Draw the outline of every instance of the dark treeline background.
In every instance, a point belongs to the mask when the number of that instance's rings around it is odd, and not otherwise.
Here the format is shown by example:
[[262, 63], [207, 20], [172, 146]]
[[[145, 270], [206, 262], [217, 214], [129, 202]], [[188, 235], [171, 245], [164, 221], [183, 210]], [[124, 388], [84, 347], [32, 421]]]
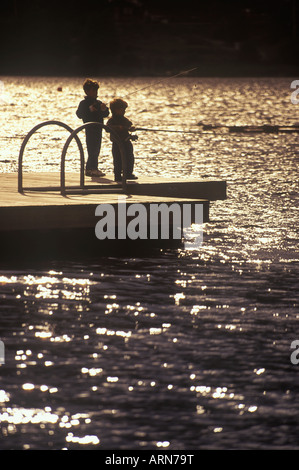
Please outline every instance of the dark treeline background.
[[79, 2], [56, 0], [1, 0], [0, 7], [0, 74], [45, 75], [146, 75], [173, 74], [188, 68], [199, 67], [194, 74], [205, 76], [256, 75], [296, 75], [299, 71], [298, 56], [299, 0], [234, 0], [86, 0]]

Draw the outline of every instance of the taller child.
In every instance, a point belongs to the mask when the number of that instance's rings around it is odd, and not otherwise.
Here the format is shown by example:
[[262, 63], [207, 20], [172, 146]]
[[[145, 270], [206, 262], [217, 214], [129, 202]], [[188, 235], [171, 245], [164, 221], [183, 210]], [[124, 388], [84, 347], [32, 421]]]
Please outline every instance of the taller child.
[[[83, 84], [83, 89], [86, 95], [82, 101], [79, 104], [76, 114], [78, 118], [83, 120], [84, 123], [91, 122], [98, 122], [103, 124], [103, 119], [109, 115], [109, 109], [104, 103], [97, 99], [99, 86], [98, 82], [90, 79], [86, 79]], [[102, 128], [99, 126], [94, 126], [90, 125], [85, 128], [88, 157], [86, 165], [86, 176], [102, 176], [106, 175], [102, 171], [98, 170], [98, 159], [101, 147], [102, 137]]]

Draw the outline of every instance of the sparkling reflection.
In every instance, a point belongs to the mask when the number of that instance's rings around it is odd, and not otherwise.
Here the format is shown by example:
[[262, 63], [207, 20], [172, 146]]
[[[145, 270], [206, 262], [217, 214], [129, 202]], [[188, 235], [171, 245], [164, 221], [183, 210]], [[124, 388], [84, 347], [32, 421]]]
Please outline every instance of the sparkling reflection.
[[[296, 371], [289, 361], [289, 342], [296, 337], [298, 314], [298, 183], [296, 135], [238, 135], [224, 131], [203, 133], [198, 122], [231, 125], [243, 124], [262, 125], [266, 118], [275, 123], [294, 123], [294, 109], [285, 93], [290, 84], [284, 79], [196, 79], [172, 81], [167, 85], [131, 99], [130, 109], [139, 126], [152, 127], [152, 115], [166, 127], [182, 131], [182, 106], [185, 110], [184, 127], [201, 132], [189, 136], [182, 134], [142, 133], [136, 145], [136, 174], [178, 176], [204, 179], [227, 179], [228, 200], [211, 202], [211, 222], [203, 225], [203, 243], [198, 250], [162, 250], [150, 256], [94, 257], [81, 263], [52, 261], [46, 268], [0, 271], [1, 330], [6, 348], [6, 364], [0, 365], [1, 385], [0, 391], [2, 447], [77, 449], [82, 448], [148, 449], [251, 448], [298, 448], [298, 424], [294, 416], [299, 404], [296, 386]], [[43, 96], [43, 120], [57, 115], [75, 128], [78, 124], [74, 110], [81, 95], [81, 79], [58, 78], [19, 78], [8, 81], [7, 92], [16, 105], [8, 109], [2, 132], [13, 137], [9, 146], [2, 142], [6, 161], [1, 163], [1, 171], [17, 171], [17, 157], [24, 130], [32, 128], [40, 111], [39, 96]], [[57, 170], [53, 155], [59, 156], [64, 137], [59, 131], [49, 146], [46, 134], [41, 132], [30, 145], [25, 160], [25, 171]], [[115, 91], [121, 95], [147, 83], [145, 78], [137, 82], [111, 78], [101, 84], [101, 93], [107, 97]], [[113, 170], [109, 138], [103, 134], [102, 165], [107, 174]], [[71, 148], [68, 170], [78, 171], [79, 163]], [[67, 93], [59, 95], [59, 108], [57, 112], [57, 79]]]

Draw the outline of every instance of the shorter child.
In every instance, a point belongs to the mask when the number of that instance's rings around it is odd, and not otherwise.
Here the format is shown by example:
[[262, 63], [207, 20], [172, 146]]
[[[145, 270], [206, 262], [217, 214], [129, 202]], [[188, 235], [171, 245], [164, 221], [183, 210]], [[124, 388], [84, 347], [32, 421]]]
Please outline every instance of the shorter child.
[[[109, 110], [106, 105], [99, 100], [97, 100], [98, 91], [99, 87], [99, 83], [90, 79], [86, 79], [82, 85], [86, 95], [84, 99], [80, 102], [76, 113], [79, 118], [83, 120], [84, 123], [91, 122], [98, 122], [103, 124], [103, 118], [109, 116]], [[101, 147], [102, 135], [102, 128], [99, 126], [90, 126], [85, 129], [88, 157], [86, 165], [86, 176], [103, 176], [106, 174], [98, 170], [98, 159]]]
[[[128, 104], [124, 100], [117, 98], [110, 102], [110, 109], [113, 116], [107, 121], [107, 126], [117, 133], [118, 136], [124, 145], [126, 160], [126, 179], [139, 179], [133, 174], [134, 162], [134, 152], [131, 140], [137, 140], [138, 137], [130, 134], [129, 131], [134, 131], [135, 129], [131, 121], [124, 116]], [[123, 169], [120, 148], [111, 132], [110, 139], [112, 142], [112, 149], [114, 168], [115, 181], [120, 183], [122, 179], [121, 176]]]

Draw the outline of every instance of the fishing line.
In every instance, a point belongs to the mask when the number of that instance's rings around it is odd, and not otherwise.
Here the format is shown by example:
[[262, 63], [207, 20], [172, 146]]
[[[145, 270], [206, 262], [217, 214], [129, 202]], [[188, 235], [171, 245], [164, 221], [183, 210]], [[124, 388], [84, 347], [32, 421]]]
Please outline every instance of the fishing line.
[[299, 132], [299, 126], [272, 126], [268, 125], [254, 126], [240, 126], [212, 125], [207, 125], [201, 124], [202, 130], [181, 130], [149, 128], [139, 127], [134, 130], [138, 131], [159, 132], [173, 133], [194, 134], [201, 134], [203, 130], [206, 135], [207, 131], [212, 131], [218, 129], [225, 129], [231, 132], [248, 133], [253, 132], [251, 133], [262, 132], [266, 133], [293, 132]]
[[147, 128], [139, 127], [134, 130], [138, 131], [142, 131], [157, 132], [165, 132], [176, 133], [193, 134], [198, 134], [201, 132], [199, 131], [189, 131], [179, 130], [163, 129]]
[[170, 79], [175, 78], [182, 75], [185, 75], [193, 71], [198, 69], [200, 67], [197, 67], [190, 69], [179, 73], [169, 77], [165, 77], [164, 79], [157, 81], [153, 82], [150, 84], [144, 87], [138, 89], [130, 93], [126, 95], [125, 96], [126, 99], [127, 97], [137, 93], [140, 91], [150, 88], [155, 85], [162, 83]]

